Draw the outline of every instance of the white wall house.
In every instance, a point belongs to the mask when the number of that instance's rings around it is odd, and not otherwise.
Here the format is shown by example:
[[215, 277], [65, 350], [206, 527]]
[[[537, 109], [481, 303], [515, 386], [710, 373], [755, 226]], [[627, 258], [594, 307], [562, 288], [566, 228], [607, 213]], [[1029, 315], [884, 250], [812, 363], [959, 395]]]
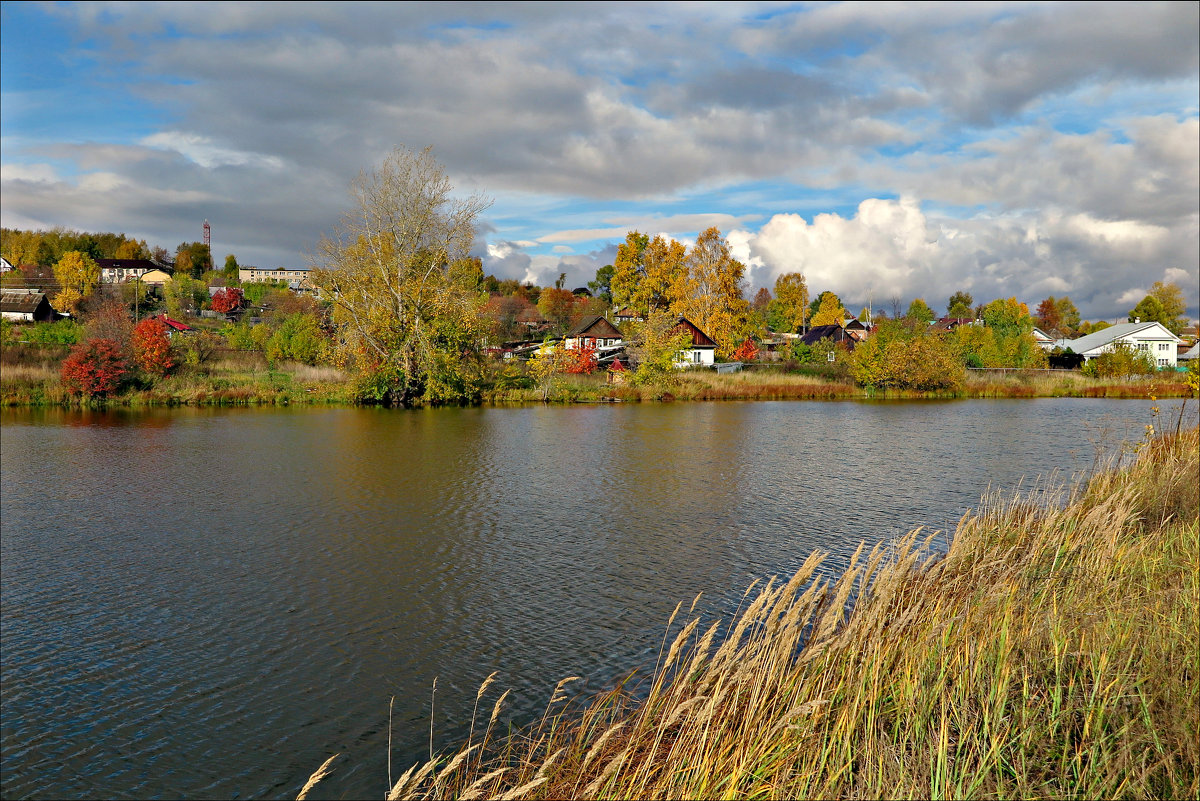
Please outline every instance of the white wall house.
[[1168, 367], [1173, 368], [1178, 365], [1178, 346], [1184, 342], [1158, 322], [1135, 322], [1118, 324], [1077, 339], [1064, 341], [1062, 345], [1089, 360], [1111, 349], [1115, 342], [1124, 342], [1136, 350], [1148, 353], [1160, 368]]

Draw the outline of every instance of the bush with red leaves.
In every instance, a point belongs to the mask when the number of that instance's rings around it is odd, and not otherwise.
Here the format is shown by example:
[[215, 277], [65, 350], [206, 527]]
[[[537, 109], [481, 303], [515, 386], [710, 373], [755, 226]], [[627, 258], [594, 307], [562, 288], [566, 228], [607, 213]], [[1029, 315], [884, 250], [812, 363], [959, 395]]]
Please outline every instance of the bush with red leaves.
[[593, 374], [598, 367], [598, 362], [595, 348], [590, 345], [582, 345], [578, 348], [565, 351], [566, 361], [563, 370], [569, 374]]
[[235, 310], [241, 307], [243, 299], [243, 293], [241, 289], [232, 287], [217, 291], [212, 298], [212, 309], [219, 313], [227, 313]]
[[748, 337], [732, 355], [733, 360], [738, 361], [753, 361], [757, 359], [759, 355], [759, 349], [753, 340]]
[[118, 343], [110, 339], [93, 339], [73, 348], [70, 354], [63, 362], [61, 375], [64, 386], [74, 393], [92, 396], [102, 396], [115, 391], [129, 370], [127, 362]]
[[145, 373], [156, 376], [163, 376], [178, 364], [172, 351], [167, 325], [157, 318], [149, 318], [138, 323], [131, 336], [131, 346], [135, 363]]

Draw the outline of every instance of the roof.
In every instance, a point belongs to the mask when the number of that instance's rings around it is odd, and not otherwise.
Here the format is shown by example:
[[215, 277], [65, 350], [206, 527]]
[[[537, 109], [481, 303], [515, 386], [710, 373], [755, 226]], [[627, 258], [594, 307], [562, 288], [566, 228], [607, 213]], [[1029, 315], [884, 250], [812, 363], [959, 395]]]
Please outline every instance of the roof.
[[836, 342], [844, 341], [849, 339], [841, 325], [831, 324], [830, 325], [814, 326], [800, 338], [800, 341], [808, 345], [812, 345], [823, 339], [831, 339]]
[[1187, 360], [1200, 359], [1200, 344], [1197, 344], [1184, 353], [1178, 356], [1178, 360]]
[[716, 343], [704, 332], [693, 323], [683, 316], [681, 314], [672, 330], [682, 329], [691, 334], [693, 348], [717, 348]]
[[0, 311], [14, 313], [33, 314], [46, 299], [45, 294], [39, 290], [31, 289], [6, 289], [0, 290]]
[[628, 306], [625, 306], [614, 313], [614, 317], [621, 317], [634, 318], [638, 316], [638, 313]]
[[191, 331], [195, 329], [183, 323], [168, 317], [165, 313], [158, 317], [164, 324], [176, 331]]
[[[1160, 322], [1143, 322], [1141, 323], [1124, 323], [1113, 325], [1080, 338], [1068, 341], [1064, 344], [1077, 353], [1083, 353], [1106, 346], [1119, 339], [1141, 333], [1148, 334], [1143, 338], [1164, 339], [1170, 339], [1176, 342], [1182, 342], [1179, 338], [1169, 332]], [[1161, 331], [1161, 336], [1152, 336], [1154, 327]]]
[[592, 316], [585, 318], [566, 335], [569, 338], [575, 338], [587, 335], [594, 337], [608, 339], [613, 338], [622, 339], [624, 334], [603, 316]]

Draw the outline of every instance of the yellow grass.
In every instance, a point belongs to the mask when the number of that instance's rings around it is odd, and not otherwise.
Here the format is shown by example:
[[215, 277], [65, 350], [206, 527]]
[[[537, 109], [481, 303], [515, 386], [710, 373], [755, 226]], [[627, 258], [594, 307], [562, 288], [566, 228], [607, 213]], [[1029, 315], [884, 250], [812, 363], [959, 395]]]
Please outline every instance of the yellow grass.
[[[917, 797], [1000, 798], [1196, 798], [1200, 791], [1200, 501], [1197, 497], [1200, 435], [1196, 430], [1146, 443], [1133, 466], [1101, 473], [1067, 496], [1047, 490], [1024, 496], [986, 498], [980, 513], [962, 518], [945, 557], [930, 555], [918, 531], [889, 546], [859, 550], [850, 569], [834, 583], [819, 579], [822, 554], [814, 554], [794, 576], [748, 593], [746, 607], [724, 638], [690, 620], [664, 651], [652, 678], [635, 699], [618, 688], [593, 699], [580, 710], [555, 712], [524, 732], [494, 742], [490, 730], [459, 751], [414, 767], [394, 785], [389, 797], [806, 798]], [[851, 612], [846, 606], [855, 591], [862, 592]]]

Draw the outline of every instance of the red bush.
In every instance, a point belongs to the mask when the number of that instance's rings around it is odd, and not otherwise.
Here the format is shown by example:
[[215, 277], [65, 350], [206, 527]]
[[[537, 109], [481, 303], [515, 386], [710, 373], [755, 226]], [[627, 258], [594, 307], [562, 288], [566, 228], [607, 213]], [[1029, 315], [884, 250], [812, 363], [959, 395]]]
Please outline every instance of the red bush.
[[131, 345], [135, 362], [142, 371], [151, 375], [162, 376], [171, 370], [177, 363], [172, 352], [167, 326], [159, 318], [147, 318], [136, 326], [131, 337]]
[[581, 345], [579, 348], [565, 351], [566, 362], [563, 371], [570, 374], [592, 374], [599, 367], [595, 348], [589, 345]]
[[240, 308], [243, 298], [243, 294], [241, 288], [226, 288], [215, 293], [212, 298], [212, 309], [219, 313], [226, 313]]
[[759, 355], [759, 349], [752, 338], [747, 338], [733, 354], [734, 361], [753, 361], [757, 359]]
[[62, 382], [70, 391], [91, 396], [101, 396], [115, 391], [128, 371], [128, 365], [118, 343], [110, 339], [93, 339], [80, 345], [75, 346], [62, 365]]

